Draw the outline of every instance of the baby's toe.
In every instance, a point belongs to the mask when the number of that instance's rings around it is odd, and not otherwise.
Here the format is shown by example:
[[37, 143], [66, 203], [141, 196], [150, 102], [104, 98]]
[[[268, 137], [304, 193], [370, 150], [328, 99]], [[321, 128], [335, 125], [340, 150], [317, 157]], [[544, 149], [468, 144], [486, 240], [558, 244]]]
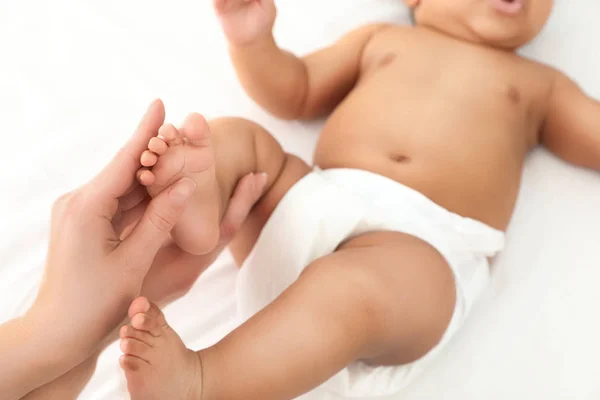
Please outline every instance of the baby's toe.
[[148, 346], [153, 347], [156, 343], [156, 338], [147, 332], [136, 329], [132, 326], [122, 326], [119, 332], [120, 339], [132, 339], [140, 341], [147, 344]]
[[156, 337], [161, 336], [161, 328], [157, 323], [155, 318], [153, 318], [145, 313], [135, 315], [132, 319], [132, 326], [136, 329], [147, 332], [152, 335]]
[[154, 184], [156, 180], [154, 173], [149, 170], [145, 168], [141, 168], [137, 173], [137, 178], [140, 183], [141, 184], [145, 186], [150, 186]]
[[124, 355], [132, 355], [147, 361], [149, 361], [150, 354], [152, 347], [146, 343], [136, 339], [130, 338], [124, 338], [120, 340], [120, 349]]
[[158, 160], [158, 156], [150, 150], [147, 150], [143, 152], [141, 157], [140, 158], [140, 163], [145, 167], [151, 167], [156, 164]]
[[167, 324], [164, 315], [160, 309], [155, 305], [151, 303], [150, 309], [148, 311], [139, 313], [133, 316], [132, 321], [132, 326], [136, 329], [146, 332], [156, 337], [161, 336], [163, 327], [167, 326]]
[[144, 369], [150, 366], [148, 362], [135, 356], [125, 354], [120, 356], [119, 363], [122, 369], [127, 372], [136, 372]]
[[168, 146], [166, 142], [161, 138], [157, 137], [154, 137], [150, 139], [148, 147], [150, 151], [151, 151], [158, 155], [162, 155], [165, 154], [168, 149]]
[[164, 138], [164, 141], [170, 146], [175, 146], [179, 145], [183, 143], [181, 136], [176, 128], [171, 124], [162, 125], [159, 129], [158, 133], [160, 137]]
[[133, 318], [137, 314], [144, 313], [148, 312], [151, 308], [151, 303], [146, 297], [140, 296], [133, 300], [128, 309], [128, 314], [129, 318]]
[[181, 134], [187, 139], [189, 143], [195, 146], [199, 146], [204, 147], [209, 145], [210, 131], [208, 124], [205, 118], [201, 115], [197, 113], [191, 113], [186, 119], [181, 129]]

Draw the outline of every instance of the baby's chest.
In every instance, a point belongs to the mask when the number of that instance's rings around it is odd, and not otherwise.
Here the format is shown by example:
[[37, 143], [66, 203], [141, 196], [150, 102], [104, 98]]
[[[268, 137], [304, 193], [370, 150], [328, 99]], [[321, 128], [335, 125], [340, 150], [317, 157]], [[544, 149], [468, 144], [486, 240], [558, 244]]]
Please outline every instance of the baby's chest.
[[527, 110], [535, 107], [543, 97], [544, 89], [537, 77], [528, 72], [492, 64], [478, 63], [437, 62], [433, 59], [399, 59], [400, 55], [388, 52], [382, 54], [374, 60], [371, 68], [363, 78], [364, 83], [383, 93], [391, 93], [400, 96], [410, 96], [414, 102], [420, 99], [427, 101], [435, 99], [452, 101], [456, 104], [471, 103], [494, 108], [499, 107], [508, 110]]
[[514, 108], [529, 107], [543, 99], [548, 91], [548, 83], [544, 69], [536, 64], [509, 53], [471, 46], [457, 45], [442, 45], [425, 40], [412, 42], [381, 40], [368, 51], [363, 80], [371, 78], [380, 86], [408, 90], [452, 97], [457, 96], [465, 100], [486, 101]]

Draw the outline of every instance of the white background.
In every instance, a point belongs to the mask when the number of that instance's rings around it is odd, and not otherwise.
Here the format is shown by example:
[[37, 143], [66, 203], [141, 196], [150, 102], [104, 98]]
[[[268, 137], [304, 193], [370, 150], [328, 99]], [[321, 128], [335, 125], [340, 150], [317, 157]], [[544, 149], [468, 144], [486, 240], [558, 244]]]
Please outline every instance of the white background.
[[[177, 123], [190, 111], [203, 111], [208, 117], [227, 114], [247, 116], [269, 127], [288, 149], [309, 159], [319, 124], [283, 123], [270, 118], [248, 100], [237, 84], [227, 58], [226, 48], [208, 0], [143, 1], [139, 0], [21, 1], [0, 0], [0, 119], [3, 141], [0, 159], [0, 322], [21, 313], [33, 298], [41, 274], [46, 246], [50, 206], [56, 197], [90, 178], [126, 139], [149, 102], [158, 96], [166, 102], [169, 121]], [[600, 235], [600, 175], [570, 167], [543, 151], [536, 151], [527, 164], [521, 196], [509, 235], [509, 247], [495, 265], [493, 283], [467, 325], [435, 366], [403, 395], [402, 399], [600, 399], [599, 372], [600, 338], [600, 258], [598, 242]], [[590, 94], [600, 99], [600, 27], [600, 4], [595, 0], [561, 0], [546, 33], [524, 52], [568, 71]], [[281, 0], [277, 32], [283, 45], [300, 53], [326, 43], [353, 26], [375, 19], [406, 21], [406, 13], [397, 0]], [[236, 270], [227, 262], [205, 276], [190, 295], [167, 310], [168, 317], [190, 347], [206, 345], [223, 333], [234, 310], [232, 290]], [[114, 346], [101, 359], [97, 375], [81, 399], [125, 399], [123, 380], [117, 367], [118, 350]]]

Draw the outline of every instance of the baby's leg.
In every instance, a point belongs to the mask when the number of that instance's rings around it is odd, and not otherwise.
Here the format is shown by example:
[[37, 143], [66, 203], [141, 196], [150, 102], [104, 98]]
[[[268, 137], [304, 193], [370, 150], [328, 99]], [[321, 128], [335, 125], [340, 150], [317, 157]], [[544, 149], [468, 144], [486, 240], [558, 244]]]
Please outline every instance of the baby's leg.
[[160, 129], [158, 138], [153, 138], [149, 144], [149, 150], [142, 153], [141, 164], [152, 169], [141, 169], [138, 175], [140, 182], [148, 187], [150, 195], [155, 196], [172, 183], [184, 176], [192, 178], [197, 184], [196, 194], [188, 206], [172, 233], [174, 240], [184, 250], [193, 254], [203, 254], [212, 250], [217, 244], [220, 221], [238, 181], [249, 173], [267, 173], [266, 192], [249, 217], [241, 232], [239, 242], [246, 244], [235, 254], [238, 259], [244, 259], [243, 252], [248, 252], [253, 244], [252, 236], [256, 236], [272, 210], [286, 191], [302, 176], [308, 172], [308, 167], [295, 157], [285, 154], [275, 139], [261, 127], [246, 120], [234, 118], [224, 118], [207, 123], [200, 114], [191, 114], [179, 132], [173, 125], [165, 125]]
[[[122, 361], [133, 399], [186, 398], [186, 393], [202, 393], [201, 399], [291, 399], [318, 386], [353, 361], [360, 360], [376, 365], [404, 364], [419, 359], [438, 343], [447, 327], [453, 313], [455, 301], [455, 286], [453, 276], [443, 257], [429, 245], [413, 237], [404, 234], [383, 232], [364, 235], [346, 243], [336, 252], [314, 262], [288, 290], [271, 304], [217, 344], [197, 353], [199, 361], [195, 363], [187, 350], [161, 317], [147, 318], [146, 325], [148, 345], [130, 345], [129, 339], [121, 343], [125, 355]], [[163, 389], [170, 395], [165, 397], [152, 396]], [[128, 335], [135, 338], [140, 332], [132, 328]], [[158, 335], [164, 335], [165, 340], [156, 341]]]

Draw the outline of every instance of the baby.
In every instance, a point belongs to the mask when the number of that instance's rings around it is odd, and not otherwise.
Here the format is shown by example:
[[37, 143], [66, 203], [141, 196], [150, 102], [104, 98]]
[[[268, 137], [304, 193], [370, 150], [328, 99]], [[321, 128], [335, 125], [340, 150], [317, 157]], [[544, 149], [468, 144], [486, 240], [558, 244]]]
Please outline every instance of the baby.
[[416, 27], [372, 24], [353, 31], [332, 46], [301, 58], [279, 49], [271, 33], [277, 11], [272, 0], [215, 0], [215, 7], [230, 45], [231, 57], [244, 88], [255, 101], [276, 116], [288, 119], [311, 119], [329, 115], [314, 156], [314, 169], [284, 151], [263, 128], [245, 120], [228, 118], [207, 122], [199, 115], [191, 115], [180, 130], [165, 124], [141, 157], [139, 179], [153, 196], [179, 177], [188, 176], [197, 182], [197, 193], [172, 235], [179, 247], [193, 254], [210, 252], [218, 240], [219, 222], [238, 180], [250, 172], [265, 172], [268, 188], [230, 248], [239, 264], [249, 258], [240, 272], [236, 289], [242, 325], [217, 344], [196, 353], [186, 348], [157, 307], [141, 297], [130, 305], [131, 325], [121, 329], [122, 367], [133, 399], [291, 399], [320, 386], [322, 397], [383, 395], [398, 392], [419, 374], [460, 328], [489, 278], [489, 260], [504, 247], [504, 234], [515, 206], [524, 160], [531, 149], [541, 143], [565, 161], [600, 171], [600, 104], [586, 96], [568, 77], [550, 67], [519, 57], [514, 51], [537, 36], [550, 15], [553, 0], [404, 0], [414, 11]]

